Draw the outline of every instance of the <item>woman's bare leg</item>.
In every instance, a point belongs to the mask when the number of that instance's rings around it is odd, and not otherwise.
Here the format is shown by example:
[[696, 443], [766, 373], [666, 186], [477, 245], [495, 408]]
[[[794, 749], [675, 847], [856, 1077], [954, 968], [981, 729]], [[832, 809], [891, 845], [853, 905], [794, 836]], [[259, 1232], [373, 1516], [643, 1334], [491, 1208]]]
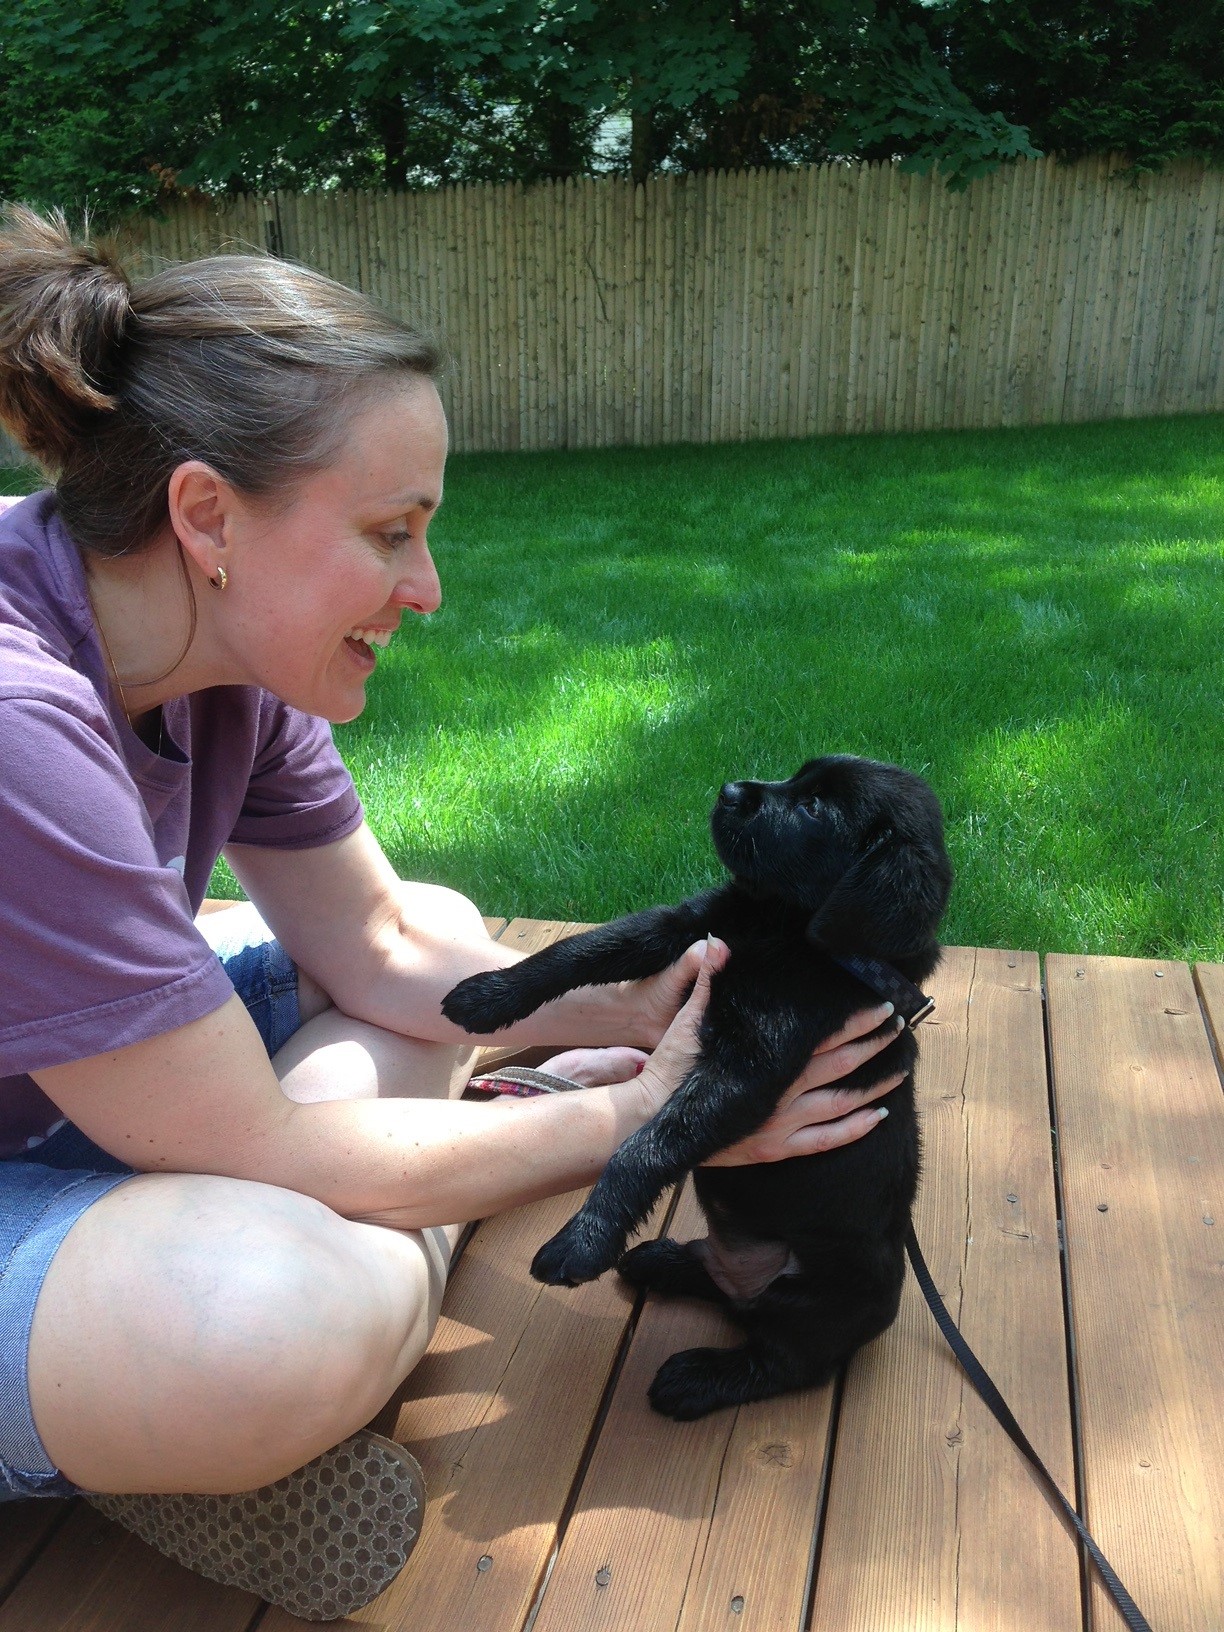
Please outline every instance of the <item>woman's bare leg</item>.
[[299, 1467], [368, 1421], [422, 1355], [438, 1316], [450, 1252], [438, 1232], [402, 1232], [344, 1220], [316, 1201], [276, 1187], [210, 1176], [158, 1174], [138, 1176], [107, 1193], [75, 1224], [52, 1261], [35, 1310], [28, 1361], [33, 1415], [51, 1460], [73, 1481], [97, 1492], [228, 1492], [257, 1488]]
[[[409, 1233], [348, 1221], [311, 1199], [273, 1186], [209, 1176], [139, 1175], [105, 1195], [72, 1227], [51, 1264], [36, 1307], [28, 1360], [34, 1418], [52, 1461], [75, 1483], [98, 1492], [231, 1492], [259, 1487], [297, 1468], [362, 1425], [384, 1404], [423, 1353], [438, 1316], [455, 1227]], [[273, 1062], [287, 1094], [302, 1100], [384, 1094], [432, 1097], [462, 1094], [475, 1051], [403, 1037], [346, 1017], [305, 977], [300, 994], [305, 1022]], [[481, 922], [474, 906], [449, 891], [405, 885], [407, 908], [468, 933]], [[575, 1080], [616, 1081], [637, 1051], [590, 1049], [562, 1057]]]

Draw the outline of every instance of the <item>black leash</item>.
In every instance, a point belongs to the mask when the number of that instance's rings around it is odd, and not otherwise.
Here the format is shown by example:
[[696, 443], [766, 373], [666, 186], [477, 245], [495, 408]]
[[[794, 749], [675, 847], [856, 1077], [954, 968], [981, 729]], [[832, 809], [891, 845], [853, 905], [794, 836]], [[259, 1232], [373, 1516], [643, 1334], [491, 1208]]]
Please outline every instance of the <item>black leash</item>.
[[[1149, 1624], [1023, 1432], [1008, 1405], [948, 1313], [926, 1265], [911, 1222], [906, 1239], [906, 1249], [919, 1286], [935, 1320], [978, 1394], [1034, 1469], [1053, 1504], [1060, 1508], [1077, 1532], [1130, 1632], [1153, 1632]], [[935, 1002], [886, 961], [855, 954], [830, 954], [835, 962], [889, 1002], [912, 1029], [933, 1011]]]
[[921, 1252], [911, 1223], [906, 1240], [906, 1248], [915, 1276], [933, 1316], [978, 1394], [1035, 1470], [1052, 1502], [1061, 1508], [1078, 1533], [1121, 1615], [1132, 1632], [1153, 1632], [1149, 1624], [1023, 1432], [1006, 1402], [955, 1324], [940, 1297]]

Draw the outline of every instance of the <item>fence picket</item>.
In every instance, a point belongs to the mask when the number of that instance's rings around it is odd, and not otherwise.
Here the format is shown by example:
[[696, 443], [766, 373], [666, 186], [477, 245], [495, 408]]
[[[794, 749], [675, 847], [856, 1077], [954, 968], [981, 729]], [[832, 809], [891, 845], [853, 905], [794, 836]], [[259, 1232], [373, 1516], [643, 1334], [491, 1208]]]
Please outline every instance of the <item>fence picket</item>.
[[952, 195], [938, 175], [900, 174], [897, 164], [848, 164], [653, 178], [643, 187], [618, 177], [540, 184], [466, 184], [426, 193], [336, 192], [174, 203], [161, 218], [130, 221], [123, 236], [140, 265], [267, 248], [274, 224], [282, 254], [365, 290], [392, 310], [434, 329], [449, 346], [456, 366], [444, 385], [457, 447], [470, 449], [726, 440], [858, 430], [1000, 425], [1129, 414], [1224, 411], [1224, 172], [1184, 163], [1135, 181], [1119, 175], [1119, 161], [1098, 155], [1067, 166], [1049, 157], [1010, 165]]

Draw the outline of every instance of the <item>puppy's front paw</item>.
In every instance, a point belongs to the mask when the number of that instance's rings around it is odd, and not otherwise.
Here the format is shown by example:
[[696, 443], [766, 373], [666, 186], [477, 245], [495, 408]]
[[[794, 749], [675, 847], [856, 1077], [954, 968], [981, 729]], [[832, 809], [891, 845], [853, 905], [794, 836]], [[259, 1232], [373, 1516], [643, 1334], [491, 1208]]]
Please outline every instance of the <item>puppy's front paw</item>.
[[615, 1263], [623, 1245], [623, 1239], [609, 1233], [601, 1223], [585, 1210], [579, 1212], [552, 1238], [539, 1249], [532, 1262], [531, 1273], [534, 1278], [547, 1284], [575, 1286], [596, 1278]]
[[458, 983], [442, 1000], [442, 1012], [447, 1019], [471, 1033], [484, 1034], [503, 1028], [524, 1017], [538, 1006], [513, 978], [510, 970], [493, 970], [472, 976]]

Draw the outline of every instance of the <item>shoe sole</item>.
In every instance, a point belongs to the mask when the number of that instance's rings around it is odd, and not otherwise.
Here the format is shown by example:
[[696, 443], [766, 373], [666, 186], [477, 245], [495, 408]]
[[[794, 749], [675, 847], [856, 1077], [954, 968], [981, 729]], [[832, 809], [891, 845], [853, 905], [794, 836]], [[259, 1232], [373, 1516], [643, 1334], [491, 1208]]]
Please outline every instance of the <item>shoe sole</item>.
[[421, 1467], [401, 1445], [364, 1430], [281, 1480], [253, 1492], [236, 1495], [91, 1495], [91, 1504], [167, 1556], [210, 1579], [251, 1592], [301, 1618], [315, 1622], [340, 1618], [375, 1599], [404, 1569], [419, 1533], [426, 1497]]

